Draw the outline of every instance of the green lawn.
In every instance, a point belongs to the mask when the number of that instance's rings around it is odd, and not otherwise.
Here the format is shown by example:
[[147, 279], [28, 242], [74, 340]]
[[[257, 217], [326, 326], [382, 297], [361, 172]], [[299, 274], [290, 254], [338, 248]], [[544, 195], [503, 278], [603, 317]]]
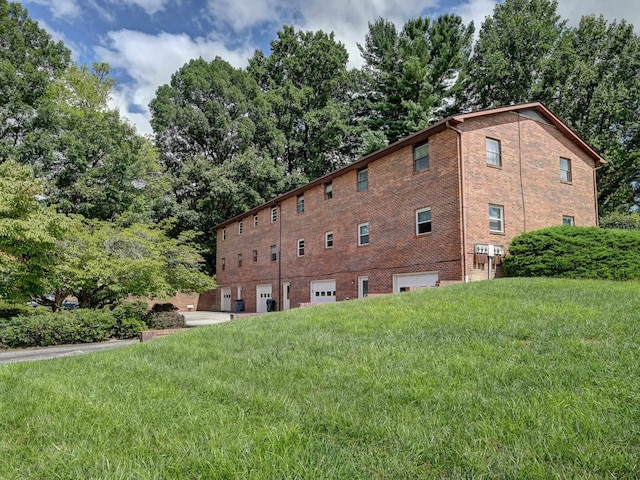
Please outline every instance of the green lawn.
[[41, 362], [0, 365], [0, 479], [163, 479], [232, 478], [247, 479], [581, 478], [640, 478], [640, 284], [590, 281], [504, 279], [295, 310], [198, 329], [123, 349]]

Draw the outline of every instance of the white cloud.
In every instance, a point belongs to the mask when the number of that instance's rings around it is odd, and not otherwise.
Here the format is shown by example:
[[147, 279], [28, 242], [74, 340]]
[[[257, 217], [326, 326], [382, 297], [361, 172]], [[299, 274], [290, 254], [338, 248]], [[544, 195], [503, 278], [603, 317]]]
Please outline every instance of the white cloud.
[[581, 16], [593, 14], [598, 15], [602, 14], [607, 20], [612, 21], [615, 19], [620, 20], [624, 19], [633, 24], [636, 32], [640, 34], [640, 2], [637, 0], [608, 0], [604, 2], [601, 0], [559, 0], [558, 5], [558, 12], [564, 20], [568, 18], [570, 26], [578, 26]]
[[81, 8], [78, 0], [29, 0], [24, 3], [31, 3], [47, 7], [52, 13], [55, 18], [65, 18], [67, 19], [79, 17], [81, 13]]
[[[165, 33], [151, 35], [129, 30], [121, 30], [108, 33], [106, 44], [95, 48], [98, 60], [107, 62], [115, 69], [124, 69], [133, 80], [131, 84], [118, 86], [113, 99], [124, 116], [128, 117], [138, 128], [139, 132], [143, 134], [150, 133], [148, 105], [159, 86], [170, 82], [171, 75], [191, 59], [202, 57], [210, 62], [218, 55], [236, 67], [246, 67], [247, 60], [253, 52], [253, 48], [248, 47], [240, 50], [231, 51], [217, 38], [192, 38], [185, 34], [176, 35]], [[130, 106], [135, 106], [134, 110], [144, 110], [142, 114], [129, 112]]]
[[153, 15], [158, 12], [165, 10], [167, 6], [172, 0], [109, 0], [113, 3], [116, 3], [130, 5], [136, 5], [143, 9], [148, 15]]

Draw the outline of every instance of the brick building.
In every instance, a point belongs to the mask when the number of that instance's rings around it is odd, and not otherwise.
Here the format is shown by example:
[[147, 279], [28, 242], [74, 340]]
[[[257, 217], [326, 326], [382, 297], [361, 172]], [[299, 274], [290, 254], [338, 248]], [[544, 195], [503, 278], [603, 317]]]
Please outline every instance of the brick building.
[[530, 103], [453, 116], [338, 170], [216, 226], [218, 289], [214, 309], [233, 310], [241, 298], [247, 311], [266, 311], [269, 298], [275, 300], [275, 309], [282, 310], [308, 303], [340, 301], [369, 295], [396, 292], [442, 284], [491, 278], [500, 270], [501, 258], [510, 240], [517, 234], [559, 224], [597, 225], [595, 169], [605, 161], [541, 103]]

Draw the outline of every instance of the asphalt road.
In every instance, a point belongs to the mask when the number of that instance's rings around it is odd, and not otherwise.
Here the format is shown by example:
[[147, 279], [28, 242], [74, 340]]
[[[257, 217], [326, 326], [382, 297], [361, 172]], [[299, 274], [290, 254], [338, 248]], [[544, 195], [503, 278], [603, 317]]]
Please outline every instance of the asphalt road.
[[[86, 354], [86, 353], [123, 347], [139, 343], [139, 340], [118, 340], [96, 343], [68, 345], [18, 349], [0, 350], [0, 364], [5, 363], [31, 361]], [[221, 323], [229, 321], [231, 316], [227, 313], [211, 312], [180, 312], [185, 316], [186, 322], [188, 327], [196, 327]]]

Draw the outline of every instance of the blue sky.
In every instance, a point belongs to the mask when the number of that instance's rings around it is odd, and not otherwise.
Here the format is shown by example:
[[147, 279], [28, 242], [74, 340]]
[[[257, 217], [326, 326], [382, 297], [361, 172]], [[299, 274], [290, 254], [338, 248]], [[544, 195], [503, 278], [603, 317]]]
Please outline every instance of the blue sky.
[[[30, 15], [57, 40], [62, 40], [70, 48], [77, 63], [90, 65], [94, 62], [108, 62], [118, 83], [113, 96], [113, 104], [144, 134], [150, 134], [148, 105], [158, 87], [169, 82], [171, 75], [192, 58], [202, 57], [207, 60], [220, 56], [236, 67], [246, 67], [247, 60], [258, 47], [268, 53], [269, 43], [284, 24], [293, 25], [298, 29], [333, 31], [350, 53], [350, 67], [362, 64], [356, 45], [363, 42], [368, 22], [383, 17], [392, 21], [399, 27], [408, 19], [423, 15], [458, 14], [467, 22], [474, 20], [477, 30], [486, 16], [491, 14], [497, 0], [102, 0], [21, 0]], [[609, 19], [628, 19], [640, 33], [640, 0], [559, 0], [559, 14], [575, 25], [583, 14], [602, 14]]]

